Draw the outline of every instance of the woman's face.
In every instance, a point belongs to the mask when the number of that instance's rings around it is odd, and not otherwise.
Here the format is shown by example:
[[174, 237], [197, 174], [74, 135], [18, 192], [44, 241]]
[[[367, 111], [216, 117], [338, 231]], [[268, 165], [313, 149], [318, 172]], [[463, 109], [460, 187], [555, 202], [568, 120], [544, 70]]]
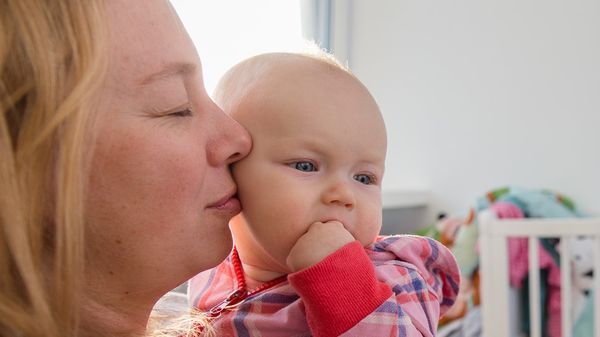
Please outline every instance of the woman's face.
[[106, 2], [110, 33], [109, 42], [110, 57], [107, 77], [99, 95], [97, 115], [93, 130], [96, 136], [92, 158], [87, 204], [87, 272], [91, 287], [125, 297], [129, 294], [143, 292], [160, 295], [200, 271], [215, 266], [228, 254], [232, 244], [228, 224], [229, 219], [240, 211], [235, 185], [227, 165], [246, 155], [250, 147], [250, 138], [242, 127], [224, 114], [208, 96], [203, 85], [201, 65], [194, 46], [170, 4], [161, 0], [130, 1], [126, 0], [111, 0]]

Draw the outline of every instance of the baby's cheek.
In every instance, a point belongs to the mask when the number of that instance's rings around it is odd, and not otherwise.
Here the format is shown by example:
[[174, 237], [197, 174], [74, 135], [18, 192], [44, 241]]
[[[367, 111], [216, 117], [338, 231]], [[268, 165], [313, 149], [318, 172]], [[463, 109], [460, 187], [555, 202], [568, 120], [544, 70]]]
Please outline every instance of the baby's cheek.
[[355, 237], [356, 239], [360, 241], [363, 246], [366, 246], [374, 242], [376, 238], [379, 234], [381, 227], [381, 220], [380, 218], [377, 220], [370, 219], [364, 221], [363, 224]]
[[304, 224], [297, 220], [295, 221], [288, 217], [281, 218], [282, 226], [276, 235], [272, 236], [272, 240], [273, 247], [277, 247], [278, 252], [277, 257], [280, 263], [286, 265], [287, 258], [298, 241], [306, 232], [310, 224]]

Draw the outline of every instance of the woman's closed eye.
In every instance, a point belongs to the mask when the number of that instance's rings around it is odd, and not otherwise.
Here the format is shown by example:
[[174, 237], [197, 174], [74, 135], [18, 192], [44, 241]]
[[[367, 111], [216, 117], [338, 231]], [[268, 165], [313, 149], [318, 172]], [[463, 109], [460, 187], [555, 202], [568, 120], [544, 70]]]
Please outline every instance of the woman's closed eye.
[[180, 110], [169, 113], [168, 112], [168, 116], [179, 117], [189, 117], [193, 114], [191, 109], [190, 108], [187, 108]]
[[300, 171], [305, 172], [312, 172], [317, 171], [317, 168], [315, 164], [311, 162], [307, 161], [296, 161], [298, 162], [293, 162], [289, 164], [288, 165], [293, 168]]
[[155, 118], [174, 117], [189, 117], [193, 116], [194, 112], [191, 107], [189, 103], [185, 103], [169, 109], [164, 109], [157, 106], [149, 108], [146, 112], [150, 116]]

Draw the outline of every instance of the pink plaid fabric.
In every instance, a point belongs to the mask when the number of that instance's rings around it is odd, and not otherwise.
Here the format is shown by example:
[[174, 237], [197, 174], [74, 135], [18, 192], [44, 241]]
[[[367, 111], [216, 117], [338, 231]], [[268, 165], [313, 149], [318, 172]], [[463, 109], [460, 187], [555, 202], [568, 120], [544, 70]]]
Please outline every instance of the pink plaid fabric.
[[[447, 248], [431, 238], [408, 235], [379, 237], [375, 243], [363, 249], [357, 241], [346, 246], [316, 265], [288, 276], [288, 281], [249, 297], [234, 310], [223, 314], [213, 322], [218, 336], [259, 336], [263, 337], [298, 336], [330, 337], [335, 336], [353, 337], [364, 336], [435, 336], [439, 318], [454, 303], [459, 287], [459, 274], [455, 259]], [[188, 293], [191, 304], [201, 310], [208, 310], [220, 302], [238, 286], [229, 258], [214, 269], [201, 273], [191, 280]]]

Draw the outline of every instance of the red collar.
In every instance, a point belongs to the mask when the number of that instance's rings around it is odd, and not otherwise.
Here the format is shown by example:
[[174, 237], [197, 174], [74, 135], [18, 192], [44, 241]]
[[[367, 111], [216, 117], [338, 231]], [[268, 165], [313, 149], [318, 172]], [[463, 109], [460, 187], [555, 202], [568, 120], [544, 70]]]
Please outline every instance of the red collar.
[[236, 248], [234, 246], [231, 256], [231, 261], [237, 281], [238, 288], [232, 292], [222, 301], [209, 310], [207, 314], [208, 318], [215, 318], [221, 315], [224, 310], [230, 310], [243, 302], [247, 298], [252, 295], [270, 288], [286, 280], [288, 275], [283, 275], [277, 278], [262, 284], [258, 287], [249, 292], [247, 288], [242, 265]]

